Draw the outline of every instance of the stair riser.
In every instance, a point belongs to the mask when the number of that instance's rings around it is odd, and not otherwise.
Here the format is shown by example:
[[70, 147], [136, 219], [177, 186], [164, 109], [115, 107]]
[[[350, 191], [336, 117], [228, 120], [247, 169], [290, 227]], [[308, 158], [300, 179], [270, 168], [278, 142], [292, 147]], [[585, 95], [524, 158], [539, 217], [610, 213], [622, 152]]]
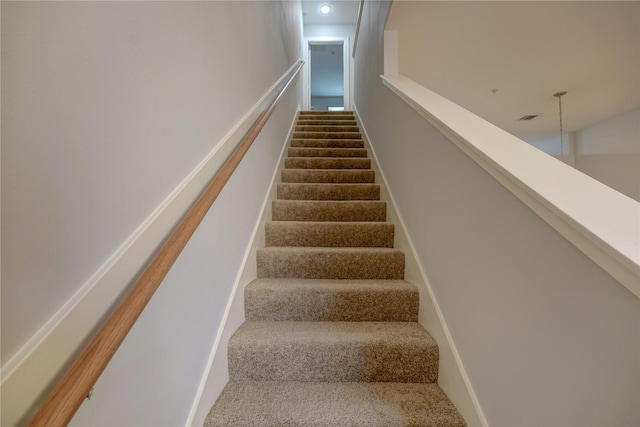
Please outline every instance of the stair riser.
[[355, 139], [353, 140], [342, 140], [320, 139], [291, 139], [291, 147], [323, 148], [364, 148], [364, 141]]
[[296, 125], [295, 130], [297, 132], [328, 132], [332, 133], [339, 132], [354, 132], [358, 133], [360, 130], [358, 126], [322, 125]]
[[356, 149], [338, 148], [334, 149], [322, 148], [288, 148], [288, 157], [323, 157], [327, 158], [332, 157], [352, 157], [363, 158], [367, 157], [367, 150], [363, 149]]
[[417, 372], [402, 372], [409, 366], [419, 365], [421, 361], [432, 359], [435, 355], [415, 349], [401, 349], [385, 348], [386, 356], [372, 357], [367, 355], [372, 352], [372, 347], [362, 346], [344, 347], [339, 355], [330, 353], [333, 349], [320, 347], [306, 351], [294, 346], [289, 348], [269, 351], [260, 348], [252, 350], [241, 349], [248, 361], [239, 360], [239, 351], [229, 348], [229, 365], [230, 379], [234, 381], [283, 381], [320, 382], [383, 382], [406, 383], [437, 383], [437, 372], [427, 369]]
[[281, 200], [380, 200], [380, 189], [379, 185], [373, 184], [307, 184], [283, 183], [277, 185], [277, 197]]
[[363, 322], [368, 321], [379, 322], [418, 322], [418, 290], [399, 286], [395, 287], [380, 285], [380, 289], [364, 288], [355, 288], [340, 283], [333, 286], [303, 286], [285, 285], [267, 288], [259, 287], [254, 288], [251, 283], [245, 290], [245, 316], [248, 321], [344, 321]]
[[294, 132], [291, 138], [301, 139], [299, 138], [306, 139], [362, 139], [361, 133], [357, 132]]
[[375, 183], [375, 172], [370, 170], [329, 170], [331, 171], [319, 170], [291, 169], [283, 169], [281, 172], [281, 181], [287, 183]]
[[386, 221], [386, 202], [342, 202], [320, 201], [279, 201], [277, 200], [272, 202], [272, 219], [275, 221], [351, 221], [360, 222], [364, 221], [369, 222]]
[[235, 334], [229, 342], [228, 355], [230, 380], [238, 381], [362, 382], [425, 383], [437, 383], [438, 371], [438, 353], [437, 346], [419, 345], [414, 341], [409, 341], [405, 344], [394, 343], [390, 345], [385, 341], [352, 339], [347, 336], [343, 339], [324, 342], [320, 339], [315, 342], [292, 339], [288, 342], [273, 345], [263, 340], [257, 342], [235, 341]]
[[290, 169], [370, 169], [371, 160], [367, 158], [285, 158], [285, 168]]
[[[342, 427], [388, 427], [393, 426], [466, 427], [465, 421], [437, 384], [379, 383], [318, 383], [314, 382], [296, 383], [268, 382], [231, 382], [225, 388], [213, 409], [205, 421], [204, 427], [255, 426]], [[245, 405], [238, 405], [243, 400], [249, 403]]]
[[361, 252], [353, 253], [309, 251], [270, 251], [271, 248], [261, 248], [257, 250], [258, 278], [288, 278], [311, 279], [359, 279], [402, 280], [404, 276], [404, 254], [398, 251], [388, 252]]
[[314, 223], [302, 222], [282, 222], [277, 221], [265, 223], [266, 246], [340, 247], [381, 247], [392, 248], [394, 241], [394, 224], [380, 223], [346, 223], [318, 222]]

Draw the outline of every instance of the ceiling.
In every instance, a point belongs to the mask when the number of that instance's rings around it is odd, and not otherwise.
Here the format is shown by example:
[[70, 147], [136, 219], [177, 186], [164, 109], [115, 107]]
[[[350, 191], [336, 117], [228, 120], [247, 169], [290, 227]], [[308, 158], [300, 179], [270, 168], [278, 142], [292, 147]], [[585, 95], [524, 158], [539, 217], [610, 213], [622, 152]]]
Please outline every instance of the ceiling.
[[[399, 30], [400, 55], [400, 72], [506, 130], [532, 143], [557, 136], [559, 124], [557, 91], [568, 91], [562, 99], [563, 130], [573, 132], [640, 107], [640, 1], [417, 1], [395, 0], [386, 27]], [[336, 24], [356, 24], [359, 0], [316, 1], [301, 0], [305, 25]], [[318, 10], [323, 3], [334, 7], [331, 15], [321, 16]], [[524, 115], [538, 115], [532, 121], [518, 121]]]
[[[576, 131], [640, 107], [640, 2], [586, 1], [500, 1], [395, 1], [385, 28], [398, 30], [401, 73], [434, 91], [448, 98], [502, 128], [530, 142], [557, 136], [559, 127], [559, 104], [555, 92], [568, 91], [562, 98], [563, 124], [564, 131]], [[518, 121], [523, 115], [539, 115], [531, 121]]]
[[[306, 0], [302, 0], [302, 8], [304, 25], [356, 25], [358, 10], [360, 2], [359, 0], [330, 0], [326, 1]], [[319, 10], [322, 5], [327, 5], [331, 7], [332, 11], [326, 15], [322, 14]]]

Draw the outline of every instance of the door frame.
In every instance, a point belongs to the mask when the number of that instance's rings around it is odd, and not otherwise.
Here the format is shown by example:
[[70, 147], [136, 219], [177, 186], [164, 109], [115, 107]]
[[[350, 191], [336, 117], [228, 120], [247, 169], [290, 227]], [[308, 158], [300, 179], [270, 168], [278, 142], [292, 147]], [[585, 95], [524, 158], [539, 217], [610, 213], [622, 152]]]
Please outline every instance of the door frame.
[[350, 72], [349, 37], [311, 37], [305, 39], [304, 45], [306, 62], [307, 66], [304, 67], [303, 78], [304, 83], [303, 106], [303, 110], [309, 110], [311, 106], [311, 86], [310, 82], [311, 72], [311, 45], [343, 45], [343, 77], [344, 93], [343, 98], [345, 111], [350, 110], [351, 103]]

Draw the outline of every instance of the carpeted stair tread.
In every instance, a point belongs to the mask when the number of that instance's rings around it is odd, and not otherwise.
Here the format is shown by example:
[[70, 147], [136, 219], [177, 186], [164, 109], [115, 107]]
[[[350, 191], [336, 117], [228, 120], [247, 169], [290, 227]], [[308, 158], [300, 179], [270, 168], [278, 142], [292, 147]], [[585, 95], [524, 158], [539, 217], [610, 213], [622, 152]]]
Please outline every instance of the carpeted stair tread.
[[376, 281], [372, 280], [283, 279], [256, 279], [245, 288], [244, 298], [246, 319], [252, 321], [358, 321], [414, 322], [418, 320], [419, 297], [418, 290], [411, 284], [405, 281], [393, 280]]
[[277, 198], [283, 200], [380, 200], [380, 186], [376, 184], [345, 184], [341, 183], [337, 184], [327, 183], [279, 183], [277, 186]]
[[367, 157], [367, 149], [347, 148], [301, 148], [295, 147], [288, 149], [288, 157], [324, 157], [328, 158], [333, 157]]
[[386, 222], [386, 203], [380, 200], [380, 191], [354, 112], [302, 111], [298, 116], [276, 190], [277, 198], [271, 204], [271, 221], [264, 222], [265, 246], [256, 250], [257, 278], [244, 288], [245, 322], [228, 341], [229, 381], [205, 421], [205, 426], [387, 427], [406, 426], [461, 427], [467, 425], [437, 383], [439, 359], [437, 343], [418, 322], [419, 293], [417, 288], [404, 280], [405, 259], [402, 251], [394, 249], [394, 225]]
[[293, 132], [293, 138], [314, 139], [362, 139], [362, 134], [358, 132], [325, 132], [327, 131], [319, 132], [299, 132], [295, 131], [297, 132]]
[[248, 427], [404, 427], [412, 426], [429, 427], [463, 427], [467, 425], [440, 387], [436, 384], [376, 383], [322, 383], [300, 382], [229, 382], [204, 423], [205, 427], [239, 426]]
[[291, 139], [291, 147], [307, 147], [311, 148], [315, 147], [320, 148], [364, 148], [364, 141], [360, 139], [347, 139], [343, 140], [329, 139]]
[[316, 169], [312, 170], [306, 169], [283, 169], [281, 172], [281, 181], [292, 183], [375, 183], [375, 172], [371, 170], [350, 170], [344, 169], [330, 170]]
[[266, 246], [299, 246], [322, 247], [381, 247], [392, 248], [394, 241], [394, 225], [386, 222], [362, 222], [358, 223], [348, 222], [321, 222], [299, 221], [271, 221], [265, 223]]
[[438, 348], [436, 342], [426, 330], [416, 322], [305, 322], [291, 321], [261, 322], [246, 321], [229, 340], [228, 350], [229, 360], [229, 376], [231, 380], [254, 381], [308, 381], [349, 382], [358, 381], [428, 383], [437, 382], [438, 372]]
[[308, 279], [312, 278], [337, 279], [379, 279], [400, 280], [404, 279], [404, 253], [395, 249], [383, 248], [333, 248], [311, 247], [266, 247], [257, 249], [257, 278], [301, 278]]
[[285, 168], [294, 169], [370, 169], [371, 163], [370, 158], [318, 158], [297, 157], [293, 158], [285, 158]]
[[341, 122], [348, 123], [353, 122], [357, 119], [353, 115], [341, 114], [333, 114], [329, 115], [325, 114], [309, 114], [307, 115], [302, 115], [298, 116], [298, 121], [305, 121], [309, 120], [327, 122]]
[[369, 222], [386, 221], [386, 202], [376, 201], [313, 201], [291, 200], [274, 200], [272, 203], [272, 219], [275, 221], [350, 221], [359, 222], [364, 221]]
[[355, 117], [352, 115], [338, 115], [340, 114], [328, 115], [316, 114], [314, 115], [302, 115], [298, 117], [298, 120], [303, 121], [309, 120], [320, 121], [336, 121], [351, 122], [355, 120]]

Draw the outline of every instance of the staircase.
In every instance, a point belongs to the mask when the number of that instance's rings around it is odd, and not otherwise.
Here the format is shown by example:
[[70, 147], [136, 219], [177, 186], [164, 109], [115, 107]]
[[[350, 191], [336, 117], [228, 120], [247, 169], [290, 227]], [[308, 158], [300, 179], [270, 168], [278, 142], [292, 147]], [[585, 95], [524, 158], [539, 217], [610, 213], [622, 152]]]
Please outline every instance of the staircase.
[[386, 204], [380, 201], [380, 192], [353, 113], [300, 112], [272, 208], [272, 221], [265, 224], [266, 246], [257, 251], [258, 278], [245, 289], [245, 322], [229, 341], [229, 381], [207, 418], [204, 426], [465, 426], [465, 422], [437, 384], [439, 355], [436, 342], [418, 322], [418, 293], [415, 287], [404, 281], [404, 253], [393, 248], [394, 225], [386, 222]]

